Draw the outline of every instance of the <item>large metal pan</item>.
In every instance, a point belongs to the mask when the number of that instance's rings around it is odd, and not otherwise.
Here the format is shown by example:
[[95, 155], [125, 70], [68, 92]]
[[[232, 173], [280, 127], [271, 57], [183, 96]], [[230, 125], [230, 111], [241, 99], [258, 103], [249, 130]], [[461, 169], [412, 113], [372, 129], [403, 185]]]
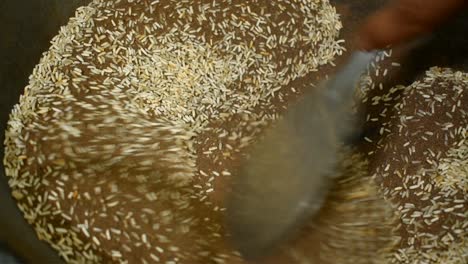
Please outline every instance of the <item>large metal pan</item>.
[[[0, 140], [3, 142], [6, 125], [11, 108], [18, 102], [19, 95], [22, 93], [34, 66], [39, 60], [42, 53], [48, 49], [50, 40], [58, 31], [60, 26], [64, 25], [78, 6], [87, 4], [90, 0], [0, 0]], [[468, 54], [468, 15], [462, 14], [435, 34], [429, 41], [413, 50], [405, 58], [402, 69], [391, 82], [403, 84], [409, 83], [419, 74], [431, 66], [449, 66], [459, 69], [467, 70]], [[19, 256], [22, 261], [28, 263], [62, 263], [57, 253], [46, 244], [38, 240], [34, 231], [23, 218], [14, 201], [11, 197], [3, 166], [0, 161], [0, 245]], [[337, 0], [333, 1], [342, 17], [344, 28], [342, 36], [346, 41], [348, 50], [353, 48], [352, 40], [355, 36], [356, 28], [365, 16], [383, 4], [386, 0], [377, 0], [373, 1], [365, 0]], [[0, 157], [3, 161], [4, 150], [2, 145], [0, 149]], [[346, 55], [338, 59], [338, 64], [344, 61]]]

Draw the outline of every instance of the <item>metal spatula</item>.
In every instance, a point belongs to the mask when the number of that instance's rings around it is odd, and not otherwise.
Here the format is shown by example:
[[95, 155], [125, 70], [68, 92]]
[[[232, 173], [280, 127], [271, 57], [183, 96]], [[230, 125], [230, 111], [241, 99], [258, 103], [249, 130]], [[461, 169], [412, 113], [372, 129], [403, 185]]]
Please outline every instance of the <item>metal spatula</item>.
[[227, 202], [227, 223], [233, 241], [245, 258], [255, 258], [268, 253], [280, 242], [290, 236], [304, 220], [310, 218], [319, 211], [330, 187], [339, 143], [354, 133], [356, 124], [350, 118], [351, 108], [355, 86], [360, 77], [376, 53], [356, 52], [342, 69], [319, 89], [314, 89], [307, 94], [284, 115], [253, 147], [250, 157], [241, 165], [240, 174], [233, 179], [233, 190]]

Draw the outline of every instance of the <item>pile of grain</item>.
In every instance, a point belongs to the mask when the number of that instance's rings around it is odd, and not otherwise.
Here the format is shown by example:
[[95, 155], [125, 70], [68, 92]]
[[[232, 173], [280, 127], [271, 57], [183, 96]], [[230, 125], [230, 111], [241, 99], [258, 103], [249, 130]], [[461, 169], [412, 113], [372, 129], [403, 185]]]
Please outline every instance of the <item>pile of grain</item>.
[[122, 263], [236, 263], [241, 261], [236, 253], [226, 245], [222, 224], [223, 209], [216, 194], [223, 194], [222, 183], [232, 174], [231, 169], [239, 154], [266, 123], [274, 119], [289, 95], [299, 91], [291, 83], [332, 62], [343, 51], [338, 36], [341, 26], [334, 8], [325, 0], [279, 1], [235, 1], [115, 0], [111, 1], [95, 0], [88, 6], [79, 8], [76, 14], [52, 41], [52, 45], [35, 68], [19, 104], [13, 109], [6, 134], [6, 153], [4, 161], [10, 185], [26, 218], [35, 228], [40, 238], [50, 243], [67, 262]]
[[392, 254], [388, 256], [388, 263], [449, 263], [458, 264], [465, 263], [468, 258], [468, 213], [467, 206], [468, 202], [467, 183], [468, 176], [467, 153], [468, 109], [468, 73], [434, 67], [428, 70], [424, 76], [409, 86], [401, 86], [379, 90], [379, 86], [368, 87], [365, 99], [370, 110], [367, 119], [368, 125], [374, 126], [377, 133], [367, 139], [371, 172], [375, 173], [385, 197], [393, 203], [399, 216], [396, 232], [402, 239]]
[[[385, 82], [392, 72], [398, 71], [401, 65], [391, 60], [391, 49], [378, 55], [367, 76], [363, 77], [357, 96], [366, 109], [365, 128], [366, 134], [364, 142], [350, 152], [344, 152], [339, 179], [318, 219], [304, 228], [299, 239], [284, 250], [288, 256], [280, 260], [285, 264], [291, 257], [298, 263], [370, 263], [425, 263], [437, 264], [441, 263], [462, 264], [468, 261], [468, 197], [467, 188], [468, 170], [467, 157], [468, 115], [468, 73], [435, 67], [428, 70], [425, 75], [408, 86], [385, 87]], [[380, 184], [379, 193], [390, 203], [396, 218], [394, 222], [391, 212], [384, 207], [371, 181], [371, 177]], [[388, 239], [386, 227], [393, 229], [394, 242]], [[382, 240], [376, 239], [376, 234], [382, 235]]]

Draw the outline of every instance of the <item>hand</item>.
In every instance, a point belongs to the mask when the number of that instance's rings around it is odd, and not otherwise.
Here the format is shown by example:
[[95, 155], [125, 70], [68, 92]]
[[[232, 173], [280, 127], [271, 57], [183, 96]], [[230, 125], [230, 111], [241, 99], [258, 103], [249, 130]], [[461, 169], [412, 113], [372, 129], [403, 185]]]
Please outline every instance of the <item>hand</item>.
[[396, 0], [369, 17], [364, 24], [359, 34], [359, 41], [358, 48], [365, 50], [382, 49], [389, 45], [396, 45], [412, 39], [423, 34], [428, 33], [443, 22], [467, 3], [468, 1], [464, 0]]

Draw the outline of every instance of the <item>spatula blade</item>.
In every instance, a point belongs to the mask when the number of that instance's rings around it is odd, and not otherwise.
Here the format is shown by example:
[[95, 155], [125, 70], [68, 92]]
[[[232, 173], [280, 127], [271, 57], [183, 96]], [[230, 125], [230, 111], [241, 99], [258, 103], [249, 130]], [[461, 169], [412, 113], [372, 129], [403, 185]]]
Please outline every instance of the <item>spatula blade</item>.
[[295, 228], [306, 219], [318, 212], [322, 205], [330, 187], [331, 179], [335, 165], [338, 144], [351, 133], [353, 125], [349, 120], [350, 105], [355, 84], [372, 57], [370, 53], [360, 53], [352, 58], [350, 63], [321, 89], [316, 89], [306, 95], [285, 114], [271, 129], [267, 130], [263, 138], [253, 146], [251, 154], [241, 165], [240, 172], [233, 180], [232, 191], [227, 203], [227, 223], [233, 242], [246, 258], [254, 258], [268, 254], [281, 241], [291, 236]]

